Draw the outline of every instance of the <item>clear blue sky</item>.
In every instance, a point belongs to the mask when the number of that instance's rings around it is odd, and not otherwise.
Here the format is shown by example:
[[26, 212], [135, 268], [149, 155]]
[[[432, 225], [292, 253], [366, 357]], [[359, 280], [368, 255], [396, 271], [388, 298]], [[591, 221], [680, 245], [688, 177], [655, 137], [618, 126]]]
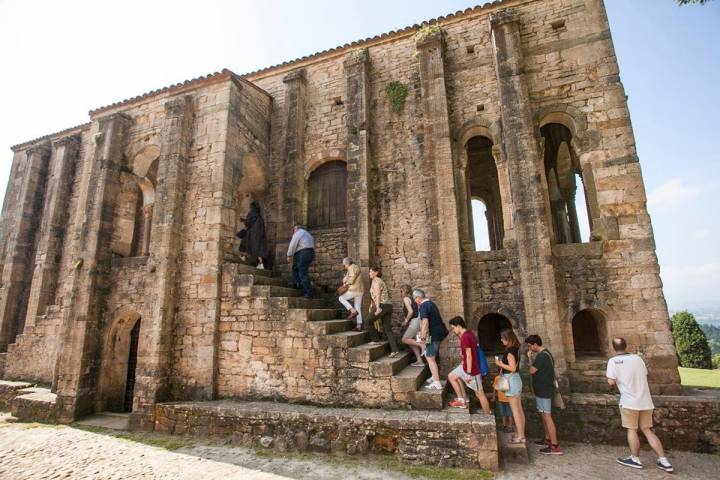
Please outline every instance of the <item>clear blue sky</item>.
[[[4, 189], [11, 162], [11, 145], [87, 121], [88, 110], [161, 87], [225, 68], [242, 73], [470, 7], [477, 2], [415, 0], [346, 2], [326, 1], [138, 1], [0, 1], [0, 102], [3, 114], [0, 118], [0, 192]], [[673, 0], [606, 0], [623, 82], [629, 97], [631, 113], [650, 202], [666, 295], [672, 309], [713, 303], [720, 306], [720, 252], [717, 247], [720, 234], [720, 202], [715, 194], [720, 188], [720, 156], [717, 114], [720, 110], [720, 0], [704, 6], [677, 7]]]

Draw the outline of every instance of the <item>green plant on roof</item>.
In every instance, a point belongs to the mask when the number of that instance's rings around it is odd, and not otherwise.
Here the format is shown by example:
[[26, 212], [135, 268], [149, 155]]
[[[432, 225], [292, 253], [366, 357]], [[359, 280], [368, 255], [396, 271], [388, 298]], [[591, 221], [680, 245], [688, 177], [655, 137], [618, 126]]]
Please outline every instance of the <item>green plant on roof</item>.
[[386, 95], [391, 104], [394, 111], [400, 111], [404, 105], [408, 92], [407, 87], [402, 83], [398, 81], [391, 81], [386, 85], [385, 92]]
[[441, 25], [437, 24], [428, 24], [424, 25], [420, 28], [418, 30], [415, 35], [415, 39], [416, 43], [420, 43], [424, 41], [431, 36], [442, 31]]

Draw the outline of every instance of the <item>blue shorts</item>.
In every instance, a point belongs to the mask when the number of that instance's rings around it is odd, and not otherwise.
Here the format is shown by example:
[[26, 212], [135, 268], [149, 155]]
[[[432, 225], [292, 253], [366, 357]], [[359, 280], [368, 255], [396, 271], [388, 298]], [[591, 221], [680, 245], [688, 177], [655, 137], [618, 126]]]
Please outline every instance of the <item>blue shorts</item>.
[[429, 344], [426, 345], [426, 357], [436, 357], [439, 351], [440, 342], [439, 342], [434, 341]]
[[503, 417], [511, 417], [512, 415], [511, 409], [509, 403], [505, 402], [502, 402], [498, 401], [499, 406], [500, 410], [500, 415]]
[[536, 397], [536, 407], [538, 412], [543, 413], [551, 413], [552, 409], [552, 399], [548, 398]]
[[512, 373], [504, 373], [503, 375], [508, 379], [510, 388], [505, 392], [506, 396], [511, 397], [516, 397], [521, 395], [522, 389], [522, 380], [519, 373], [514, 372]]

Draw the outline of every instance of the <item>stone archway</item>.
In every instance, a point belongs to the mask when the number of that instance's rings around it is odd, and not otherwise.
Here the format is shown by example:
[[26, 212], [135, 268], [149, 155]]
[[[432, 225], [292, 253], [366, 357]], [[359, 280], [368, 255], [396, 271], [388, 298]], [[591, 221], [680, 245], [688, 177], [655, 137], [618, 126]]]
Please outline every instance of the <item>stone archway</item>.
[[140, 332], [141, 317], [138, 312], [131, 310], [126, 310], [117, 314], [106, 335], [103, 342], [100, 376], [100, 385], [97, 406], [97, 411], [127, 412], [132, 411], [132, 407]]
[[606, 353], [607, 337], [607, 327], [605, 315], [600, 310], [594, 309], [584, 309], [579, 311], [573, 316], [571, 324], [572, 328], [573, 345], [576, 358], [597, 356], [601, 356]]
[[486, 354], [498, 354], [503, 352], [504, 348], [500, 340], [500, 332], [505, 329], [514, 329], [511, 321], [504, 315], [497, 313], [488, 313], [479, 319], [477, 327], [478, 339], [481, 347]]

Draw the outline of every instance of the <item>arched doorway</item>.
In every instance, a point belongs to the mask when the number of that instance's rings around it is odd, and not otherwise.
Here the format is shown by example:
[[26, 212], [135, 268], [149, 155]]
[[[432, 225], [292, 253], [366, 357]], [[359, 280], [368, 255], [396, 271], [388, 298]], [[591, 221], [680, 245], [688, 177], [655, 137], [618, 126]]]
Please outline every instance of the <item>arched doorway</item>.
[[604, 315], [600, 311], [592, 309], [585, 309], [578, 312], [572, 319], [572, 327], [573, 343], [576, 357], [600, 356], [604, 354], [605, 350], [604, 346], [607, 342], [606, 322]]
[[508, 318], [503, 315], [496, 313], [491, 313], [483, 316], [478, 323], [478, 338], [480, 345], [486, 354], [498, 354], [504, 352], [504, 347], [500, 340], [500, 332], [505, 329], [512, 329], [512, 325]]
[[472, 231], [476, 251], [491, 250], [500, 250], [502, 246], [504, 232], [501, 197], [496, 162], [492, 153], [493, 142], [488, 138], [483, 136], [476, 136], [469, 139], [465, 146], [467, 155], [467, 186], [470, 217], [470, 223], [473, 227]]
[[109, 329], [104, 341], [99, 384], [100, 384], [97, 408], [98, 411], [127, 412], [132, 411], [139, 345], [141, 321], [140, 315], [134, 311], [123, 311], [117, 315]]

